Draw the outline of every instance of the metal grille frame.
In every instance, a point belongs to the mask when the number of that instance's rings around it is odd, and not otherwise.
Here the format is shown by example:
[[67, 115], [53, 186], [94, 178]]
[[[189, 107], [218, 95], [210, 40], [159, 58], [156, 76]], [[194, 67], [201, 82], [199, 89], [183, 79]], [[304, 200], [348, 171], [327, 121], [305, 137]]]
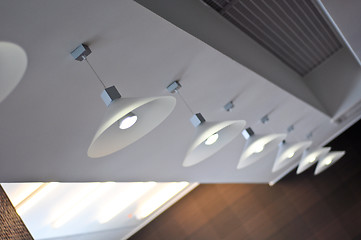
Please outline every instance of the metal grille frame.
[[202, 1], [212, 8], [262, 46], [271, 52], [282, 61], [300, 75], [304, 76], [318, 66], [336, 52], [343, 47], [341, 43], [322, 15], [318, 10], [311, 0], [211, 0], [204, 0]]

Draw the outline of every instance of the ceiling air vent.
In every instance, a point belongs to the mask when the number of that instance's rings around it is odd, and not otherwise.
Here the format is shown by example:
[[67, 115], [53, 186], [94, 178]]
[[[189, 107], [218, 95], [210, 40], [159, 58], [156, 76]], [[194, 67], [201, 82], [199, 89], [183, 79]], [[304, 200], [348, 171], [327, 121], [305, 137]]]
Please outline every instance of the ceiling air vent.
[[302, 76], [305, 75], [324, 61], [343, 46], [342, 45], [314, 4], [309, 0], [263, 0], [202, 0], [208, 5], [219, 13], [229, 21], [275, 55], [286, 64]]

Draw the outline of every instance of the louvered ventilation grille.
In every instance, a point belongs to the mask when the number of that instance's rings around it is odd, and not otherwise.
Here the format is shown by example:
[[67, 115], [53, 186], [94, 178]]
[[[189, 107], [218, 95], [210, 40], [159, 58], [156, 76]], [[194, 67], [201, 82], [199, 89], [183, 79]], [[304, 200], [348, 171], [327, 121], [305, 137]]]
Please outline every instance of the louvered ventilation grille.
[[270, 51], [290, 67], [302, 76], [305, 75], [324, 61], [342, 47], [342, 46], [320, 13], [310, 0], [228, 0], [202, 0], [208, 5], [218, 12], [228, 20], [264, 47]]

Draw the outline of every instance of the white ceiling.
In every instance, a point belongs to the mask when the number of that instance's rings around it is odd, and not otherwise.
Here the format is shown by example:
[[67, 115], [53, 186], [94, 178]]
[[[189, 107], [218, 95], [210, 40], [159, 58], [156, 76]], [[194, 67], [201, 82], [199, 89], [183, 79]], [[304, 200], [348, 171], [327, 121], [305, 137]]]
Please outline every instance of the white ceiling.
[[[235, 170], [245, 141], [241, 136], [212, 157], [194, 167], [184, 168], [182, 163], [195, 130], [188, 120], [191, 116], [184, 104], [178, 99], [175, 110], [160, 126], [140, 140], [119, 152], [100, 159], [89, 159], [86, 152], [105, 111], [106, 107], [100, 98], [102, 88], [86, 64], [73, 60], [69, 53], [80, 43], [86, 42], [93, 51], [88, 60], [108, 86], [116, 85], [123, 97], [141, 97], [169, 95], [165, 88], [171, 82], [179, 78], [183, 87], [180, 91], [195, 111], [201, 112], [208, 121], [243, 119], [258, 133], [285, 132], [291, 124], [295, 124], [295, 129], [286, 140], [302, 141], [314, 129], [314, 146], [321, 145], [333, 138], [356, 120], [359, 116], [348, 119], [340, 124], [333, 123], [322, 105], [305, 84], [297, 79], [289, 79], [288, 86], [280, 88], [266, 79], [267, 74], [259, 75], [141, 6], [133, 1], [66, 1], [46, 2], [34, 0], [30, 2], [0, 2], [0, 41], [9, 41], [21, 45], [28, 54], [28, 68], [20, 84], [0, 105], [0, 182], [53, 181], [76, 182], [99, 181], [178, 181], [201, 182], [268, 182], [281, 177], [298, 163], [293, 162], [274, 174], [271, 170], [277, 150], [266, 158], [242, 170]], [[293, 72], [268, 55], [269, 63], [278, 65], [273, 78], [282, 70], [294, 76]], [[222, 108], [230, 100], [234, 100], [235, 108], [230, 114]], [[271, 121], [266, 125], [259, 124], [259, 118], [268, 113]], [[254, 59], [263, 55], [249, 56]], [[290, 90], [291, 94], [282, 89]]]

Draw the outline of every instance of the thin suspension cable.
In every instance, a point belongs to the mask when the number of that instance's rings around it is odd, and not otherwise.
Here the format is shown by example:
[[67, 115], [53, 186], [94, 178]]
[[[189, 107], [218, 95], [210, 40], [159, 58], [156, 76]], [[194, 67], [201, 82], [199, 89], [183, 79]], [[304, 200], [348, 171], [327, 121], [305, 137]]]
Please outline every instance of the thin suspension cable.
[[103, 86], [104, 89], [106, 89], [106, 87], [104, 83], [96, 72], [92, 66], [88, 61], [86, 57], [83, 56], [83, 58], [88, 64], [91, 69], [98, 79]]
[[192, 114], [193, 116], [194, 114], [194, 113], [191, 108], [185, 100], [178, 90], [175, 90], [175, 92], [179, 95], [181, 99], [184, 103], [188, 109]]

